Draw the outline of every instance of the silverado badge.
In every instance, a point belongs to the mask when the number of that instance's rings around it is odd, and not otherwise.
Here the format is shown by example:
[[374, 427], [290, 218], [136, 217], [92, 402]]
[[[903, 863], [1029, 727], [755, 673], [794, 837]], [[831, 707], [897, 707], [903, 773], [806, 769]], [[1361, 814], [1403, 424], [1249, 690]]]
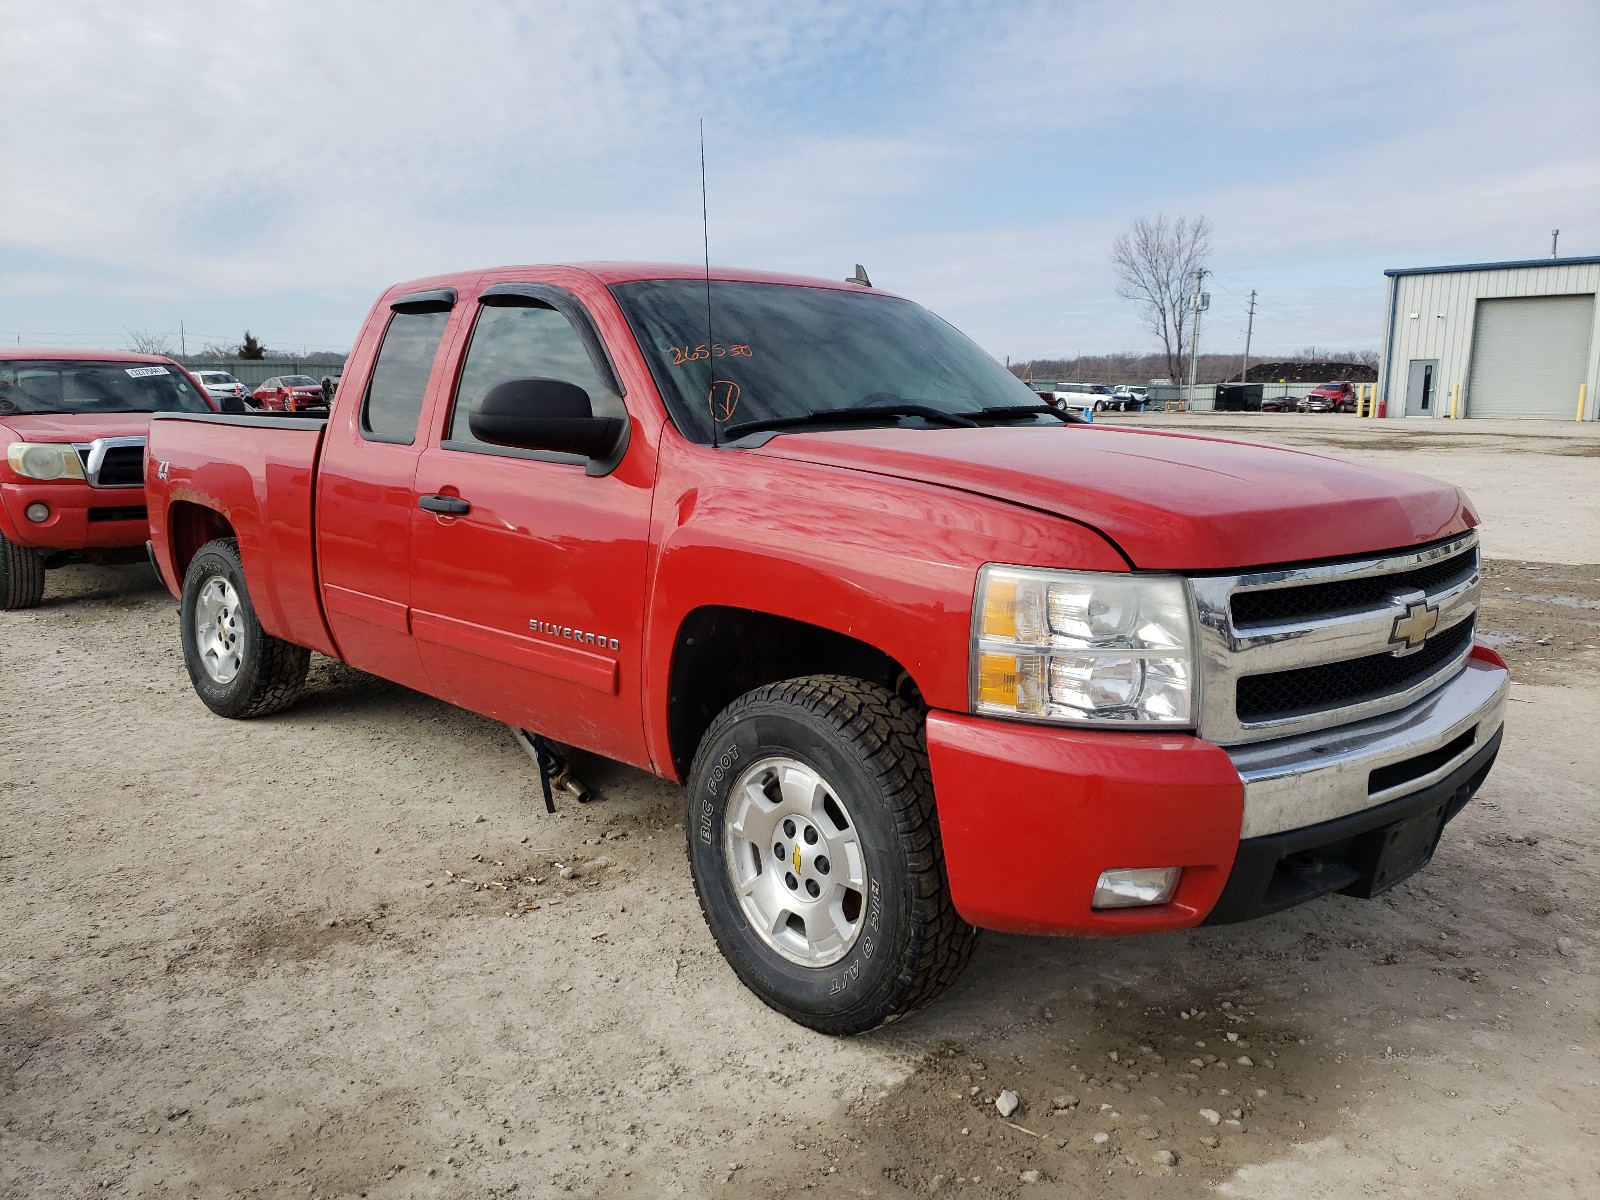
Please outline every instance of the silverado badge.
[[1420, 649], [1439, 622], [1439, 609], [1423, 598], [1412, 601], [1407, 607], [1405, 613], [1395, 619], [1389, 640], [1391, 645], [1405, 648], [1395, 650], [1396, 655]]

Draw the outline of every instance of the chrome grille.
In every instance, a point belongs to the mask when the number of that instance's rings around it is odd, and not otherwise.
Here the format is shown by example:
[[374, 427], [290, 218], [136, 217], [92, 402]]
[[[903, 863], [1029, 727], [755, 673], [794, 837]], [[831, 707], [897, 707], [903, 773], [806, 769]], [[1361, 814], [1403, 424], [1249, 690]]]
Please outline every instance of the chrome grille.
[[[1354, 561], [1297, 566], [1231, 576], [1201, 576], [1191, 579], [1199, 616], [1203, 688], [1198, 725], [1202, 736], [1226, 746], [1317, 730], [1397, 710], [1434, 690], [1458, 672], [1469, 653], [1481, 581], [1475, 532], [1418, 549]], [[1421, 648], [1394, 641], [1397, 621], [1425, 605], [1437, 622]]]
[[75, 443], [74, 447], [83, 463], [86, 481], [94, 488], [142, 487], [146, 437], [115, 437], [97, 439], [89, 443]]
[[1474, 621], [1470, 618], [1427, 641], [1417, 654], [1397, 657], [1389, 652], [1315, 666], [1245, 677], [1238, 679], [1236, 711], [1241, 723], [1280, 720], [1378, 698], [1401, 691], [1431, 676], [1444, 664], [1454, 659], [1471, 641]]
[[1244, 629], [1314, 615], [1328, 615], [1383, 604], [1396, 587], [1431, 593], [1444, 590], [1464, 580], [1478, 568], [1475, 555], [1460, 555], [1430, 563], [1417, 569], [1388, 575], [1333, 581], [1325, 583], [1234, 594], [1231, 609], [1235, 628]]

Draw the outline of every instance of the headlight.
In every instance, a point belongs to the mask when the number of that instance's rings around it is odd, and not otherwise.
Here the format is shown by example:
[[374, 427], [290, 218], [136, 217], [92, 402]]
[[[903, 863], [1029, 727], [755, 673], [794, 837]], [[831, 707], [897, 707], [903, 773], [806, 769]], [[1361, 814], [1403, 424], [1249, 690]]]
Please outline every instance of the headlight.
[[974, 713], [1069, 723], [1132, 723], [1168, 726], [1191, 726], [1195, 702], [1194, 659], [1189, 597], [1185, 581], [1177, 577], [1047, 571], [990, 565], [980, 572], [973, 617], [971, 690]]
[[83, 466], [76, 450], [70, 444], [14, 442], [7, 447], [7, 460], [10, 467], [17, 475], [40, 480], [52, 480], [68, 478], [84, 479]]

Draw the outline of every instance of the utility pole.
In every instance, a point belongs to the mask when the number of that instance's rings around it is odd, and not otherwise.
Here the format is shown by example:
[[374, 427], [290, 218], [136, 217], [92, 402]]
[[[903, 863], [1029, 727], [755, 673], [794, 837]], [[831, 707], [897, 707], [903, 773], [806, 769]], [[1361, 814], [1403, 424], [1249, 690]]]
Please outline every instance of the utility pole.
[[1554, 259], [1557, 257], [1557, 243], [1560, 230], [1554, 228], [1551, 232], [1552, 239], [1551, 258]]
[[1208, 271], [1204, 267], [1196, 269], [1196, 286], [1191, 302], [1193, 313], [1193, 322], [1191, 338], [1191, 358], [1188, 389], [1187, 407], [1192, 412], [1194, 407], [1194, 395], [1196, 380], [1198, 331], [1200, 320], [1200, 314], [1204, 298], [1202, 290], [1203, 280]]
[[1247, 383], [1249, 355], [1253, 329], [1253, 319], [1257, 292], [1253, 289], [1251, 293], [1248, 313], [1247, 334], [1241, 370], [1241, 384]]
[[186, 358], [186, 334], [184, 322], [180, 320], [180, 355]]

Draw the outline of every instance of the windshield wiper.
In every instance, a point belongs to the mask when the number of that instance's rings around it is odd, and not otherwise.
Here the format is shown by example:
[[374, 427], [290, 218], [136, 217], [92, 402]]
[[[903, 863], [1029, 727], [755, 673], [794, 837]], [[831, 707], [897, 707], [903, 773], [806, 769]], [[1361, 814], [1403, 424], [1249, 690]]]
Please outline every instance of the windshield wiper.
[[909, 403], [861, 405], [737, 423], [722, 430], [723, 438], [734, 438], [753, 432], [794, 428], [811, 425], [838, 423], [873, 423], [884, 417], [918, 417], [952, 427], [975, 428], [978, 424], [968, 415], [949, 412], [929, 405]]
[[1051, 415], [1066, 423], [1090, 423], [1079, 414], [1070, 410], [1059, 409], [1050, 405], [1025, 405], [1023, 406], [993, 406], [981, 408], [973, 415], [986, 416], [1037, 415]]

